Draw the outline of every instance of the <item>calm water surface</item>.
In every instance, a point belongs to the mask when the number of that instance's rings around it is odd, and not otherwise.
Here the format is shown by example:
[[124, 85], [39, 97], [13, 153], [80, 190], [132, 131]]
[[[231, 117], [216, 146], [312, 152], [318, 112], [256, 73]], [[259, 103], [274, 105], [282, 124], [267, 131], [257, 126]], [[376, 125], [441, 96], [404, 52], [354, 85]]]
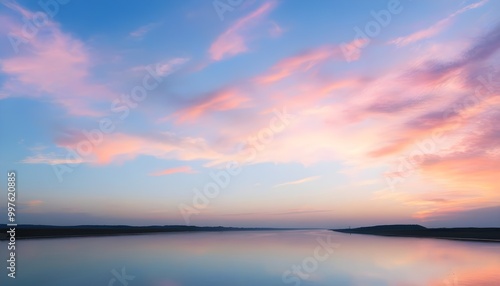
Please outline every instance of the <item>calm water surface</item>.
[[[429, 239], [378, 237], [366, 235], [351, 235], [319, 230], [315, 231], [267, 231], [184, 233], [102, 237], [23, 240], [17, 242], [18, 267], [16, 279], [7, 278], [5, 268], [1, 272], [0, 285], [123, 286], [149, 285], [158, 286], [195, 286], [202, 285], [225, 286], [252, 285], [396, 285], [400, 286], [419, 285], [444, 285], [455, 286], [500, 285], [500, 244]], [[6, 257], [6, 242], [1, 242], [2, 257]]]

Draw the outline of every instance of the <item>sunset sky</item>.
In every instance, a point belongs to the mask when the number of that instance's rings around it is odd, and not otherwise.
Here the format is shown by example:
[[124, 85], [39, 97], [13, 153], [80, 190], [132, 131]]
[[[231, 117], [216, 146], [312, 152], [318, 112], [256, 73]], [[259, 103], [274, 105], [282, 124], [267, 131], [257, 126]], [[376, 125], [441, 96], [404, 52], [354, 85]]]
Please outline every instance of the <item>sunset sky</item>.
[[370, 1], [146, 1], [88, 1], [66, 0], [18, 1], [0, 0], [0, 184], [5, 189], [8, 170], [16, 170], [18, 183], [18, 223], [65, 225], [86, 224], [176, 224], [277, 227], [338, 227], [396, 223], [417, 223], [426, 226], [500, 226], [500, 1], [402, 1], [392, 0]]

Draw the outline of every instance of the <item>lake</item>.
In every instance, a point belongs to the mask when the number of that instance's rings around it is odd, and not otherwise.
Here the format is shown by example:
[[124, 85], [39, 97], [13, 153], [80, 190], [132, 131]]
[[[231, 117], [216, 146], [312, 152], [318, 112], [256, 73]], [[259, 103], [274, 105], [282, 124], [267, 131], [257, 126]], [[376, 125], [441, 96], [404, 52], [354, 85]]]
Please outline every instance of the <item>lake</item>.
[[[305, 285], [446, 285], [461, 286], [500, 285], [500, 243], [469, 242], [422, 238], [401, 238], [337, 233], [325, 230], [298, 230], [294, 231], [255, 231], [174, 233], [122, 236], [17, 240], [17, 279], [7, 278], [5, 267], [0, 278], [0, 285], [122, 286], [148, 285], [157, 286], [185, 286], [212, 285], [216, 286]], [[1, 248], [5, 259], [6, 243], [2, 241]]]

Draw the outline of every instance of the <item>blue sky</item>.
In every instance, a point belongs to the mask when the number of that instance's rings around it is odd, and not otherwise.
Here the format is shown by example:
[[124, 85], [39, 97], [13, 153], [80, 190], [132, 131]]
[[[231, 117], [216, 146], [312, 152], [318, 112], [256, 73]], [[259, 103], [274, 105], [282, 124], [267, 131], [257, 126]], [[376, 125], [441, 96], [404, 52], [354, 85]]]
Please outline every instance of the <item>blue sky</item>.
[[147, 6], [137, 1], [49, 1], [0, 1], [0, 5], [0, 140], [1, 172], [16, 170], [19, 182], [19, 220], [25, 223], [56, 224], [176, 224], [293, 227], [325, 227], [393, 223], [418, 223], [430, 226], [456, 226], [465, 220], [471, 226], [499, 226], [490, 214], [500, 212], [500, 199], [496, 177], [500, 155], [498, 117], [500, 27], [498, 21], [500, 3], [493, 1], [276, 1], [149, 1]]

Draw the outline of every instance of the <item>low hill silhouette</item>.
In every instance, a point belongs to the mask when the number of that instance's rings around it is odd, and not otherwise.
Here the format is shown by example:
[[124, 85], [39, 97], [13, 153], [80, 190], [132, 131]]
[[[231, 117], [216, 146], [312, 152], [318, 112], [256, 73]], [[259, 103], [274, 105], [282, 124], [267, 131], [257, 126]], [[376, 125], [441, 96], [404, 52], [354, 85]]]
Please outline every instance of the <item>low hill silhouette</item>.
[[472, 227], [462, 228], [427, 228], [420, 225], [376, 225], [378, 226], [373, 226], [348, 229], [332, 229], [335, 231], [345, 233], [362, 234], [366, 234], [386, 236], [411, 237], [419, 237], [438, 238], [462, 240], [487, 241], [500, 242], [500, 228], [476, 228]]

